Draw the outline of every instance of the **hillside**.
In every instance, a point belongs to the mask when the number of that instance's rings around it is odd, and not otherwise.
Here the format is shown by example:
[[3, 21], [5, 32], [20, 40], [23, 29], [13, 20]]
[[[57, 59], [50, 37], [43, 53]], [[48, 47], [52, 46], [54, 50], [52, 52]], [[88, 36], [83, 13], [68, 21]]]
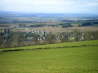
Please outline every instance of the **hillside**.
[[36, 46], [21, 47], [13, 48], [8, 48], [11, 49], [28, 49], [30, 50], [12, 51], [0, 52], [0, 73], [96, 73], [98, 72], [97, 67], [98, 69], [98, 56], [97, 58], [98, 54], [97, 52], [98, 50], [98, 42], [97, 40], [95, 41], [88, 41], [76, 42], [72, 42], [57, 44], [44, 45]]

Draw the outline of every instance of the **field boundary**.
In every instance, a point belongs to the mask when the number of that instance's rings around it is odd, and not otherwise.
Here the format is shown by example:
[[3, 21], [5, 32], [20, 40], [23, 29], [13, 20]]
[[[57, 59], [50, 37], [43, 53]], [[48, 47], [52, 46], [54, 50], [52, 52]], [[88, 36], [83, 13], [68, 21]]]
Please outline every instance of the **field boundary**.
[[43, 47], [36, 48], [28, 49], [29, 48], [25, 49], [0, 49], [0, 52], [10, 52], [23, 51], [28, 51], [32, 50], [45, 49], [53, 49], [66, 48], [72, 48], [85, 47], [89, 47], [87, 46], [92, 47], [96, 46], [97, 48], [98, 45], [80, 45], [78, 46], [74, 45], [76, 46], [68, 46], [56, 47], [47, 47], [43, 48]]

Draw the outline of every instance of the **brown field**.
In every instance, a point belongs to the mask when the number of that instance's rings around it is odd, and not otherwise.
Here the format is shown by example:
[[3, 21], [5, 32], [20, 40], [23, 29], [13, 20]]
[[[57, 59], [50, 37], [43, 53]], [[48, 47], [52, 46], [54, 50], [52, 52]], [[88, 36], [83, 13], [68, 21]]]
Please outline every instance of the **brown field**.
[[98, 27], [91, 26], [85, 27], [67, 27], [65, 28], [59, 27], [45, 26], [44, 27], [40, 27], [32, 28], [17, 28], [12, 31], [21, 32], [28, 32], [35, 31], [39, 31], [52, 32], [68, 32], [76, 30], [81, 31], [98, 31]]

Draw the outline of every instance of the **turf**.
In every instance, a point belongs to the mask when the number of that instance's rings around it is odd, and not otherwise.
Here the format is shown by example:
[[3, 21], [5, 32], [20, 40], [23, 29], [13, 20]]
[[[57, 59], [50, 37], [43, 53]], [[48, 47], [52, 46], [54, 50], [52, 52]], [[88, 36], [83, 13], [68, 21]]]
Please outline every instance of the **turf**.
[[[56, 44], [43, 45], [35, 46], [20, 47], [14, 48], [6, 48], [9, 49], [38, 49], [39, 50], [32, 50], [22, 51], [6, 52], [0, 52], [0, 73], [98, 73], [98, 40], [94, 40], [96, 41], [88, 41], [76, 42], [72, 42]], [[37, 48], [42, 48], [40, 49]]]

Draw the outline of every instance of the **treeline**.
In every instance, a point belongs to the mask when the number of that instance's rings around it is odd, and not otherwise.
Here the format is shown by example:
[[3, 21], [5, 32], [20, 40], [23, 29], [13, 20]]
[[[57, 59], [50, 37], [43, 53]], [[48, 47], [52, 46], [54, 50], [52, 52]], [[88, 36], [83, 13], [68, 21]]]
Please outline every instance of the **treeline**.
[[71, 31], [67, 32], [69, 31], [65, 32], [54, 32], [56, 33], [52, 32], [40, 31], [26, 32], [6, 32], [0, 33], [0, 48], [11, 47], [26, 46], [31, 45], [42, 44], [55, 43], [66, 42], [73, 41], [77, 41], [92, 40], [98, 40], [98, 31], [86, 31], [72, 30], [74, 31]]

